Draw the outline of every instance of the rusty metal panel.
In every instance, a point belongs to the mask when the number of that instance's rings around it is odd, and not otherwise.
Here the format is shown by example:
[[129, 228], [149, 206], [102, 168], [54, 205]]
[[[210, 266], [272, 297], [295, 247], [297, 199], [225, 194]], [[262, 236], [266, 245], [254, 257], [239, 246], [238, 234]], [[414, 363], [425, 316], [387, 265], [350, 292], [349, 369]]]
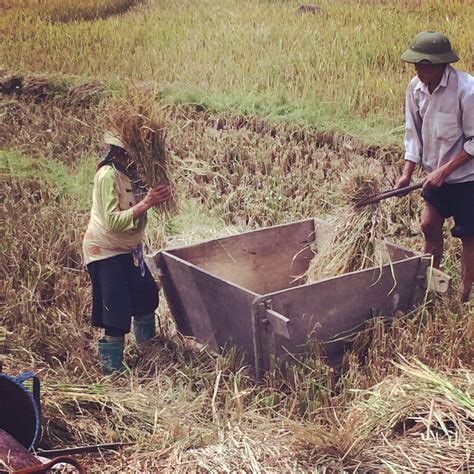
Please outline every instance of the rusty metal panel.
[[233, 236], [214, 240], [182, 248], [167, 250], [167, 253], [174, 255], [218, 277], [229, 281], [258, 294], [263, 294], [295, 286], [300, 283], [298, 279], [306, 270], [313, 255], [310, 246], [314, 239], [314, 223], [313, 218], [289, 224], [281, 225], [243, 233]]
[[162, 273], [162, 285], [173, 316], [181, 333], [195, 337], [198, 341], [218, 351], [226, 346], [236, 345], [246, 352], [246, 363], [253, 366], [258, 377], [262, 369], [269, 368], [272, 356], [278, 356], [285, 361], [289, 353], [302, 353], [305, 349], [309, 337], [324, 341], [330, 360], [340, 355], [344, 347], [343, 337], [359, 328], [370, 318], [377, 315], [391, 316], [397, 310], [405, 311], [424, 300], [428, 279], [431, 258], [389, 243], [387, 247], [390, 263], [382, 267], [355, 272], [314, 283], [300, 286], [302, 282], [295, 277], [304, 274], [313, 255], [310, 247], [313, 242], [319, 243], [326, 237], [327, 223], [318, 219], [311, 219], [286, 225], [271, 227], [162, 252], [153, 257]]
[[[365, 321], [380, 314], [390, 316], [397, 310], [405, 311], [418, 302], [425, 291], [425, 275], [428, 262], [419, 256], [414, 258], [378, 268], [355, 272], [265, 296], [271, 300], [272, 309], [289, 319], [289, 330], [290, 340], [275, 336], [275, 353], [284, 358], [287, 352], [300, 353], [304, 351], [308, 338], [312, 337], [327, 342], [360, 328]], [[325, 346], [329, 355], [340, 353], [343, 346], [342, 341]], [[262, 338], [266, 338], [266, 333], [262, 331]]]
[[10, 472], [35, 466], [40, 466], [41, 462], [20, 443], [8, 433], [2, 429], [0, 429], [0, 472]]
[[289, 325], [290, 321], [289, 319], [277, 312], [271, 309], [266, 308], [265, 311], [264, 323], [268, 323], [273, 333], [284, 337], [290, 339]]
[[216, 277], [188, 262], [166, 252], [162, 252], [158, 262], [163, 272], [162, 281], [163, 288], [179, 330], [184, 334], [194, 336], [200, 343], [209, 345], [212, 349], [217, 350], [235, 345], [245, 350], [247, 363], [254, 365], [255, 361], [254, 341], [255, 333], [252, 322], [252, 302], [258, 295], [223, 279]]

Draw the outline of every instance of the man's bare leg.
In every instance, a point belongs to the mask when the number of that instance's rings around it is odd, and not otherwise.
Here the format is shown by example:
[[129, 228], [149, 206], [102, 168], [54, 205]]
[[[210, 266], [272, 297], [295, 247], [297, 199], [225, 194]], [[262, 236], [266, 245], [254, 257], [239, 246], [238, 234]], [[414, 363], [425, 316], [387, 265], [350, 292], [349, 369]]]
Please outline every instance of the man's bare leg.
[[443, 225], [445, 220], [433, 206], [427, 202], [425, 202], [425, 209], [422, 216], [421, 223], [421, 228], [425, 238], [424, 252], [434, 256], [434, 267], [439, 268], [443, 252]]
[[461, 300], [463, 302], [467, 302], [469, 301], [471, 289], [474, 282], [474, 235], [470, 235], [461, 237], [462, 245], [462, 266], [461, 283], [462, 287]]

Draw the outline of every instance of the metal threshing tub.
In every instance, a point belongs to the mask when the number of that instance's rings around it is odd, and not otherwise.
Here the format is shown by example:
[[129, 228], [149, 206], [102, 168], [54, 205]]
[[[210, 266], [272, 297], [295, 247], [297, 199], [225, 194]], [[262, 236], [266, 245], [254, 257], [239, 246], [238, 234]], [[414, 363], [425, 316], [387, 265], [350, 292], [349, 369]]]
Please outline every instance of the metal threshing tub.
[[161, 275], [162, 286], [172, 314], [181, 333], [189, 336], [217, 351], [234, 345], [244, 350], [245, 363], [253, 367], [257, 378], [270, 367], [273, 357], [285, 363], [293, 358], [292, 354], [304, 353], [309, 339], [316, 339], [323, 343], [329, 363], [337, 363], [344, 349], [343, 337], [360, 329], [367, 320], [377, 315], [390, 316], [397, 311], [406, 311], [422, 302], [429, 287], [441, 291], [446, 291], [449, 281], [447, 276], [431, 268], [431, 257], [415, 253], [392, 244], [386, 244], [388, 259], [384, 266], [350, 273], [304, 285], [300, 277], [305, 273], [313, 256], [310, 246], [314, 241], [318, 243], [324, 234], [325, 221], [310, 219], [288, 224], [269, 227], [232, 236], [159, 252], [150, 259], [151, 266], [156, 265]]

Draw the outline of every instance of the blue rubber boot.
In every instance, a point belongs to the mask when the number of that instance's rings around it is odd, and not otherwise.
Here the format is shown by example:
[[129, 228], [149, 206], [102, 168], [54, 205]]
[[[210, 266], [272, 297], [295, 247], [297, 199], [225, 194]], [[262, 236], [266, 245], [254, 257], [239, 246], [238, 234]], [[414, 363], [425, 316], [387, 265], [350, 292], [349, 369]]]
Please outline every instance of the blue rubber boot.
[[134, 318], [133, 325], [135, 339], [138, 345], [152, 338], [156, 335], [155, 322], [155, 314], [151, 313], [146, 315]]
[[124, 337], [122, 336], [117, 337], [109, 336], [105, 336], [98, 341], [98, 345], [99, 359], [102, 371], [106, 375], [108, 375], [123, 368]]

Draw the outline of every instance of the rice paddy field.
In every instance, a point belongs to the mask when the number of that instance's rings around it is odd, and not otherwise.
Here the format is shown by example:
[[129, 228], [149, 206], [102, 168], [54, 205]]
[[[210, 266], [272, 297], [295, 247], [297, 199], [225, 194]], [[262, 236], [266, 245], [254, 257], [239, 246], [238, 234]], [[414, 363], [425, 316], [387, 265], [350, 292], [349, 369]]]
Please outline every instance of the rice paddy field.
[[[132, 443], [118, 450], [78, 456], [91, 472], [473, 472], [474, 468], [474, 304], [459, 304], [460, 245], [446, 230], [446, 244], [442, 270], [452, 278], [452, 289], [445, 294], [427, 293], [422, 305], [404, 313], [380, 315], [354, 336], [338, 369], [329, 368], [318, 344], [309, 344], [308, 355], [284, 370], [276, 365], [258, 384], [236, 349], [219, 355], [178, 333], [163, 296], [158, 313], [158, 336], [145, 347], [138, 347], [130, 336], [126, 348], [127, 371], [118, 375], [102, 376], [95, 347], [100, 333], [90, 327], [91, 294], [89, 280], [82, 266], [81, 243], [89, 212], [95, 164], [106, 149], [101, 137], [130, 99], [130, 91], [154, 98], [155, 111], [166, 133], [166, 149], [176, 193], [176, 210], [164, 219], [151, 214], [145, 246], [150, 251], [312, 217], [338, 220], [347, 204], [350, 177], [369, 176], [381, 190], [392, 188], [403, 166], [404, 92], [414, 70], [398, 59], [413, 35], [422, 30], [437, 30], [448, 34], [462, 60], [455, 67], [474, 73], [474, 4], [459, 0], [320, 0], [318, 12], [294, 15], [300, 3], [287, 0], [72, 0], [0, 0], [0, 173], [3, 226], [1, 271], [0, 356], [4, 372], [13, 375], [32, 369], [42, 381], [43, 435], [39, 446], [43, 449], [113, 442]], [[382, 202], [372, 216], [374, 228], [390, 241], [420, 251], [424, 248], [419, 219], [423, 204], [418, 192]]]

